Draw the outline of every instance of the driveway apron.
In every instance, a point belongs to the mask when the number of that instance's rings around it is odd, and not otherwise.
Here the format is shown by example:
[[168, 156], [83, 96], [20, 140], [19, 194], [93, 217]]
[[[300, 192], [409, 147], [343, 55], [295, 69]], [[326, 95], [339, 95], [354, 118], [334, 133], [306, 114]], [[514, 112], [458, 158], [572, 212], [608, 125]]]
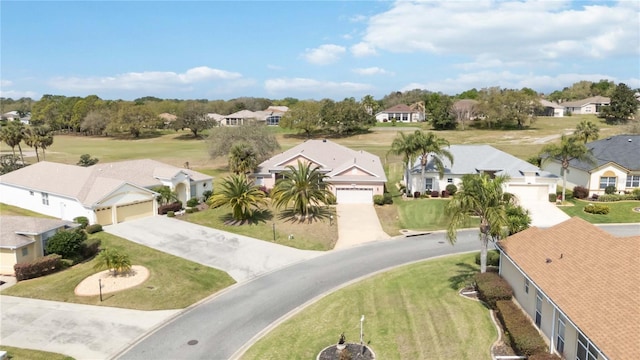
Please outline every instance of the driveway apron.
[[381, 225], [373, 205], [361, 204], [340, 204], [336, 206], [339, 238], [336, 244], [335, 249], [345, 248], [364, 243], [374, 241], [390, 239], [390, 236], [384, 232]]
[[531, 226], [543, 228], [551, 227], [571, 218], [554, 204], [546, 201], [530, 201], [524, 203], [522, 206], [529, 210], [532, 221]]
[[225, 271], [238, 282], [245, 281], [260, 275], [291, 264], [317, 256], [324, 252], [300, 250], [195, 224], [162, 216], [153, 216], [104, 227], [105, 231], [112, 234], [143, 245], [199, 263]]

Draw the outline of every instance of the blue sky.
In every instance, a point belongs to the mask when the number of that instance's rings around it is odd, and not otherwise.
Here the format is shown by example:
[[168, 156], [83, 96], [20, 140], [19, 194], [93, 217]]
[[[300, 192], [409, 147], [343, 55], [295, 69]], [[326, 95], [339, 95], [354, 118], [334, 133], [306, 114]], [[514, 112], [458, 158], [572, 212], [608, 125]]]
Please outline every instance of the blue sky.
[[640, 1], [482, 1], [227, 1], [172, 2], [168, 1], [47, 1], [43, 2], [2, 0], [0, 4], [0, 96], [15, 98], [26, 96], [38, 99], [44, 94], [75, 96], [97, 95], [104, 99], [133, 99], [144, 96], [186, 99], [228, 99], [245, 96], [279, 99], [286, 97], [313, 99], [373, 96], [378, 99], [393, 91], [404, 91], [417, 88], [454, 94], [473, 88], [496, 86], [511, 88], [529, 87], [545, 93], [563, 88], [581, 80], [624, 82], [634, 88], [640, 87]]

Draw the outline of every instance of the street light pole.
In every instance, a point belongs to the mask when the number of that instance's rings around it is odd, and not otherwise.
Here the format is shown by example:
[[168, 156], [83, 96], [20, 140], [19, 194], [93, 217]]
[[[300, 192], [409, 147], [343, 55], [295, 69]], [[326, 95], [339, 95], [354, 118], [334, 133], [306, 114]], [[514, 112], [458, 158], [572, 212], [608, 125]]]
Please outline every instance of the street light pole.
[[99, 293], [101, 303], [103, 301], [102, 292], [101, 278], [97, 279], [99, 280]]
[[361, 354], [364, 354], [363, 335], [363, 324], [365, 317], [366, 316], [362, 315], [360, 321], [360, 336], [361, 350]]

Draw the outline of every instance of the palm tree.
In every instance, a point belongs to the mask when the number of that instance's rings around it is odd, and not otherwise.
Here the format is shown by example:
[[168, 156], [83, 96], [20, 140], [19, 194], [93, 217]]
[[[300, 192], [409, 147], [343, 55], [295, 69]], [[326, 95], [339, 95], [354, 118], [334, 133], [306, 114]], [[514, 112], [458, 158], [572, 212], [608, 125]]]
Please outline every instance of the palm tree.
[[[409, 179], [409, 174], [408, 174], [410, 163], [414, 163], [413, 162], [415, 158], [415, 154], [413, 142], [413, 138], [414, 134], [407, 135], [401, 131], [393, 141], [391, 145], [390, 153], [394, 155], [402, 155], [403, 170], [405, 175], [404, 177], [407, 182]], [[407, 191], [409, 190], [408, 184], [405, 183]]]
[[486, 263], [488, 242], [490, 238], [502, 238], [508, 230], [509, 222], [507, 215], [507, 208], [515, 202], [515, 197], [511, 194], [503, 191], [504, 184], [510, 179], [506, 176], [499, 176], [491, 179], [489, 175], [485, 174], [468, 174], [463, 176], [461, 187], [454, 195], [446, 208], [446, 212], [450, 217], [450, 222], [447, 231], [447, 237], [451, 244], [455, 243], [458, 229], [466, 224], [471, 217], [479, 217], [480, 222], [481, 262], [481, 273], [486, 272]]
[[13, 121], [8, 123], [8, 125], [4, 127], [0, 130], [0, 140], [5, 142], [9, 146], [12, 148], [13, 155], [15, 158], [15, 147], [17, 146], [19, 149], [20, 157], [23, 164], [24, 162], [23, 155], [20, 144], [24, 138], [24, 125], [19, 121]]
[[453, 156], [450, 151], [445, 148], [449, 146], [449, 143], [446, 139], [440, 138], [432, 132], [424, 133], [420, 130], [416, 130], [413, 136], [412, 142], [414, 147], [414, 153], [420, 158], [421, 170], [421, 187], [423, 192], [425, 189], [425, 172], [429, 160], [429, 156], [431, 153], [435, 167], [438, 171], [440, 178], [444, 177], [445, 166], [442, 160], [443, 157], [447, 158], [453, 165]]
[[169, 186], [159, 186], [152, 189], [152, 190], [159, 194], [158, 195], [156, 199], [160, 204], [161, 205], [168, 204], [179, 200], [176, 192], [171, 190]]
[[212, 207], [229, 206], [232, 210], [232, 216], [235, 221], [244, 221], [250, 219], [261, 205], [266, 205], [265, 193], [243, 174], [234, 174], [224, 179], [219, 186], [220, 191], [211, 196], [206, 202]]
[[583, 161], [592, 164], [596, 163], [595, 159], [582, 140], [575, 136], [568, 136], [562, 135], [560, 144], [552, 144], [545, 146], [542, 150], [542, 155], [546, 155], [542, 161], [543, 164], [553, 159], [559, 161], [561, 165], [561, 172], [563, 179], [562, 201], [566, 200], [566, 175], [571, 161], [574, 160]]
[[584, 120], [577, 125], [574, 134], [577, 138], [581, 140], [585, 143], [589, 142], [591, 140], [597, 140], [599, 136], [599, 129], [595, 124], [588, 120]]
[[39, 157], [38, 148], [42, 149], [43, 153], [43, 161], [45, 157], [45, 149], [53, 143], [53, 133], [49, 127], [45, 125], [42, 126], [32, 126], [25, 129], [24, 140], [27, 145], [33, 147], [35, 150], [38, 163], [39, 161]]
[[320, 212], [321, 207], [332, 202], [334, 198], [325, 181], [327, 175], [321, 172], [318, 166], [312, 167], [312, 163], [304, 163], [298, 160], [297, 167], [291, 165], [287, 166], [287, 170], [282, 173], [283, 178], [277, 181], [271, 192], [271, 196], [277, 208], [291, 208], [294, 215], [299, 216], [303, 219], [309, 218], [314, 215]]
[[106, 248], [101, 251], [96, 257], [96, 262], [94, 266], [94, 270], [99, 270], [103, 269], [112, 270], [114, 276], [127, 273], [131, 270], [132, 265], [129, 256], [115, 249], [110, 248]]
[[240, 142], [233, 145], [230, 150], [229, 157], [229, 167], [232, 172], [236, 174], [244, 174], [252, 172], [258, 166], [258, 161], [257, 154], [252, 146], [244, 142]]

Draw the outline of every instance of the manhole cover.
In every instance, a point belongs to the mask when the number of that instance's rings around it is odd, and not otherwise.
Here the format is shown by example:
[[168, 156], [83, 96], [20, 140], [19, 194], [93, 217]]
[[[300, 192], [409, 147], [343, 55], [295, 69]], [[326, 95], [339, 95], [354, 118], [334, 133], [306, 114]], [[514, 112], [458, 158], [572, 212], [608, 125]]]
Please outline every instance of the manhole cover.
[[195, 345], [199, 342], [196, 340], [191, 340], [186, 344], [191, 345]]

